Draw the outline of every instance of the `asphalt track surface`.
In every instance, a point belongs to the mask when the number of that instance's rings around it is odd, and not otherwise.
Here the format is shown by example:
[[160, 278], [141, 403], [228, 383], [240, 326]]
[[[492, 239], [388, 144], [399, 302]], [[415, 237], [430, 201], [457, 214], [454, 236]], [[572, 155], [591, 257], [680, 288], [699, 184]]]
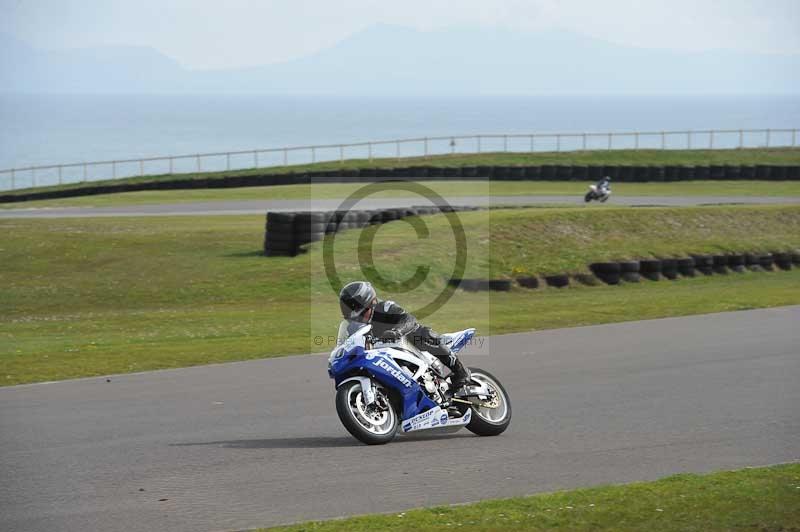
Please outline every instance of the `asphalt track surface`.
[[[314, 200], [264, 200], [220, 201], [103, 207], [0, 208], [0, 219], [15, 218], [105, 217], [114, 216], [164, 216], [187, 215], [230, 215], [263, 214], [268, 211], [335, 210], [342, 206], [344, 199]], [[699, 196], [687, 197], [665, 196], [614, 196], [606, 205], [653, 206], [686, 206], [711, 204], [800, 204], [800, 197], [740, 196]], [[444, 198], [449, 205], [487, 206], [494, 205], [566, 204], [585, 205], [581, 196], [453, 196]], [[366, 199], [357, 203], [356, 209], [376, 209], [431, 204], [426, 198], [417, 196], [408, 198]]]
[[19, 531], [198, 531], [239, 529], [298, 521], [527, 494], [574, 487], [652, 479], [679, 472], [702, 472], [800, 460], [800, 306], [781, 308], [586, 327], [490, 337], [468, 349], [467, 364], [488, 369], [504, 382], [513, 400], [514, 418], [508, 431], [499, 437], [479, 438], [466, 431], [401, 436], [386, 446], [364, 447], [348, 435], [337, 419], [324, 355], [310, 355], [126, 375], [0, 389], [0, 529]]

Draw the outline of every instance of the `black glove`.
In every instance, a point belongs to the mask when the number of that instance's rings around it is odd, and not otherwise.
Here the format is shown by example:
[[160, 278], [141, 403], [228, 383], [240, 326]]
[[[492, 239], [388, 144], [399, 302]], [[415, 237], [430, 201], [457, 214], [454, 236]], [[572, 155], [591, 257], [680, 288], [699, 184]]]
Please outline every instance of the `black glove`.
[[381, 336], [381, 341], [386, 342], [395, 342], [402, 338], [402, 334], [398, 330], [394, 329], [387, 329]]

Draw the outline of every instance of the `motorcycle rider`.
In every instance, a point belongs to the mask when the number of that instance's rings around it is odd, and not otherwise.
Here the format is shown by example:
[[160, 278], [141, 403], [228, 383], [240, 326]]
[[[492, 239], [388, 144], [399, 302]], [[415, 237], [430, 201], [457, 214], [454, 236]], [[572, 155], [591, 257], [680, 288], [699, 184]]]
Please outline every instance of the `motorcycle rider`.
[[340, 308], [344, 319], [339, 330], [339, 343], [343, 342], [352, 333], [365, 324], [372, 323], [372, 334], [382, 341], [393, 342], [405, 337], [421, 350], [427, 351], [438, 359], [454, 373], [451, 379], [452, 390], [455, 392], [470, 383], [471, 377], [469, 371], [456, 356], [443, 342], [440, 336], [428, 327], [419, 324], [414, 316], [392, 301], [379, 300], [371, 282], [357, 281], [345, 285], [339, 293]]
[[610, 193], [610, 186], [611, 176], [605, 176], [599, 181], [598, 181], [596, 185], [598, 193], [604, 195]]

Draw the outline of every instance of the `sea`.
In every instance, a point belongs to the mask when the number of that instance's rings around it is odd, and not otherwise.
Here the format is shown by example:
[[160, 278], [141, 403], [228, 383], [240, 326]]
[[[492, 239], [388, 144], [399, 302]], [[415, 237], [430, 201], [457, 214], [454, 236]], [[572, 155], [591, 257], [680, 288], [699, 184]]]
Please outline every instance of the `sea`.
[[[767, 129], [800, 128], [800, 95], [560, 95], [390, 98], [246, 94], [234, 95], [116, 94], [112, 95], [0, 94], [0, 171], [31, 166], [245, 151], [243, 155], [200, 157], [199, 166], [203, 171], [293, 163], [361, 157], [389, 157], [453, 152], [570, 150], [583, 148], [583, 137], [526, 137], [532, 134], [559, 133], [596, 133], [587, 139], [587, 149], [608, 149], [607, 132]], [[768, 140], [764, 133], [715, 135], [714, 139], [702, 134], [639, 137], [639, 147], [717, 147], [754, 146], [791, 144], [790, 134], [772, 132]], [[49, 184], [59, 181], [112, 178], [110, 165], [64, 168], [59, 176], [56, 171], [16, 172], [14, 187]], [[254, 150], [414, 138], [446, 137], [439, 141], [382, 144], [344, 148], [249, 153]], [[112, 172], [117, 176], [166, 172], [167, 161], [116, 164]], [[173, 172], [197, 170], [197, 156], [173, 160]], [[613, 148], [634, 147], [634, 136], [612, 137]], [[0, 173], [0, 189], [11, 189], [10, 172]], [[497, 137], [457, 139], [448, 137], [490, 135]], [[524, 135], [506, 139], [501, 135]]]

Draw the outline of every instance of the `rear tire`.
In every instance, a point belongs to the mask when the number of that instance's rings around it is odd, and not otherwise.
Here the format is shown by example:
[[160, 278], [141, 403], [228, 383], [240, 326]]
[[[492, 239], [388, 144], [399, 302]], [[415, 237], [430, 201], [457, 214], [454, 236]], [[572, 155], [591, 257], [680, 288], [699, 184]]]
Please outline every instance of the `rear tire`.
[[479, 436], [495, 436], [500, 434], [506, 430], [510, 423], [512, 412], [510, 399], [506, 391], [498, 379], [486, 371], [479, 368], [469, 368], [474, 380], [482, 383], [486, 383], [496, 390], [501, 401], [500, 405], [496, 408], [505, 408], [500, 417], [492, 418], [492, 414], [496, 414], [495, 409], [481, 409], [471, 406], [472, 412], [471, 420], [466, 427], [468, 430]]
[[[338, 416], [340, 420], [349, 433], [362, 442], [369, 445], [379, 445], [388, 443], [395, 437], [399, 424], [398, 417], [391, 403], [387, 398], [388, 409], [385, 413], [386, 417], [385, 422], [379, 426], [370, 424], [366, 418], [358, 412], [363, 409], [363, 402], [360, 382], [352, 381], [344, 384], [337, 390], [335, 403]], [[371, 425], [373, 430], [368, 429]]]
[[584, 198], [585, 203], [589, 203], [593, 198], [593, 196], [591, 192], [587, 192]]

